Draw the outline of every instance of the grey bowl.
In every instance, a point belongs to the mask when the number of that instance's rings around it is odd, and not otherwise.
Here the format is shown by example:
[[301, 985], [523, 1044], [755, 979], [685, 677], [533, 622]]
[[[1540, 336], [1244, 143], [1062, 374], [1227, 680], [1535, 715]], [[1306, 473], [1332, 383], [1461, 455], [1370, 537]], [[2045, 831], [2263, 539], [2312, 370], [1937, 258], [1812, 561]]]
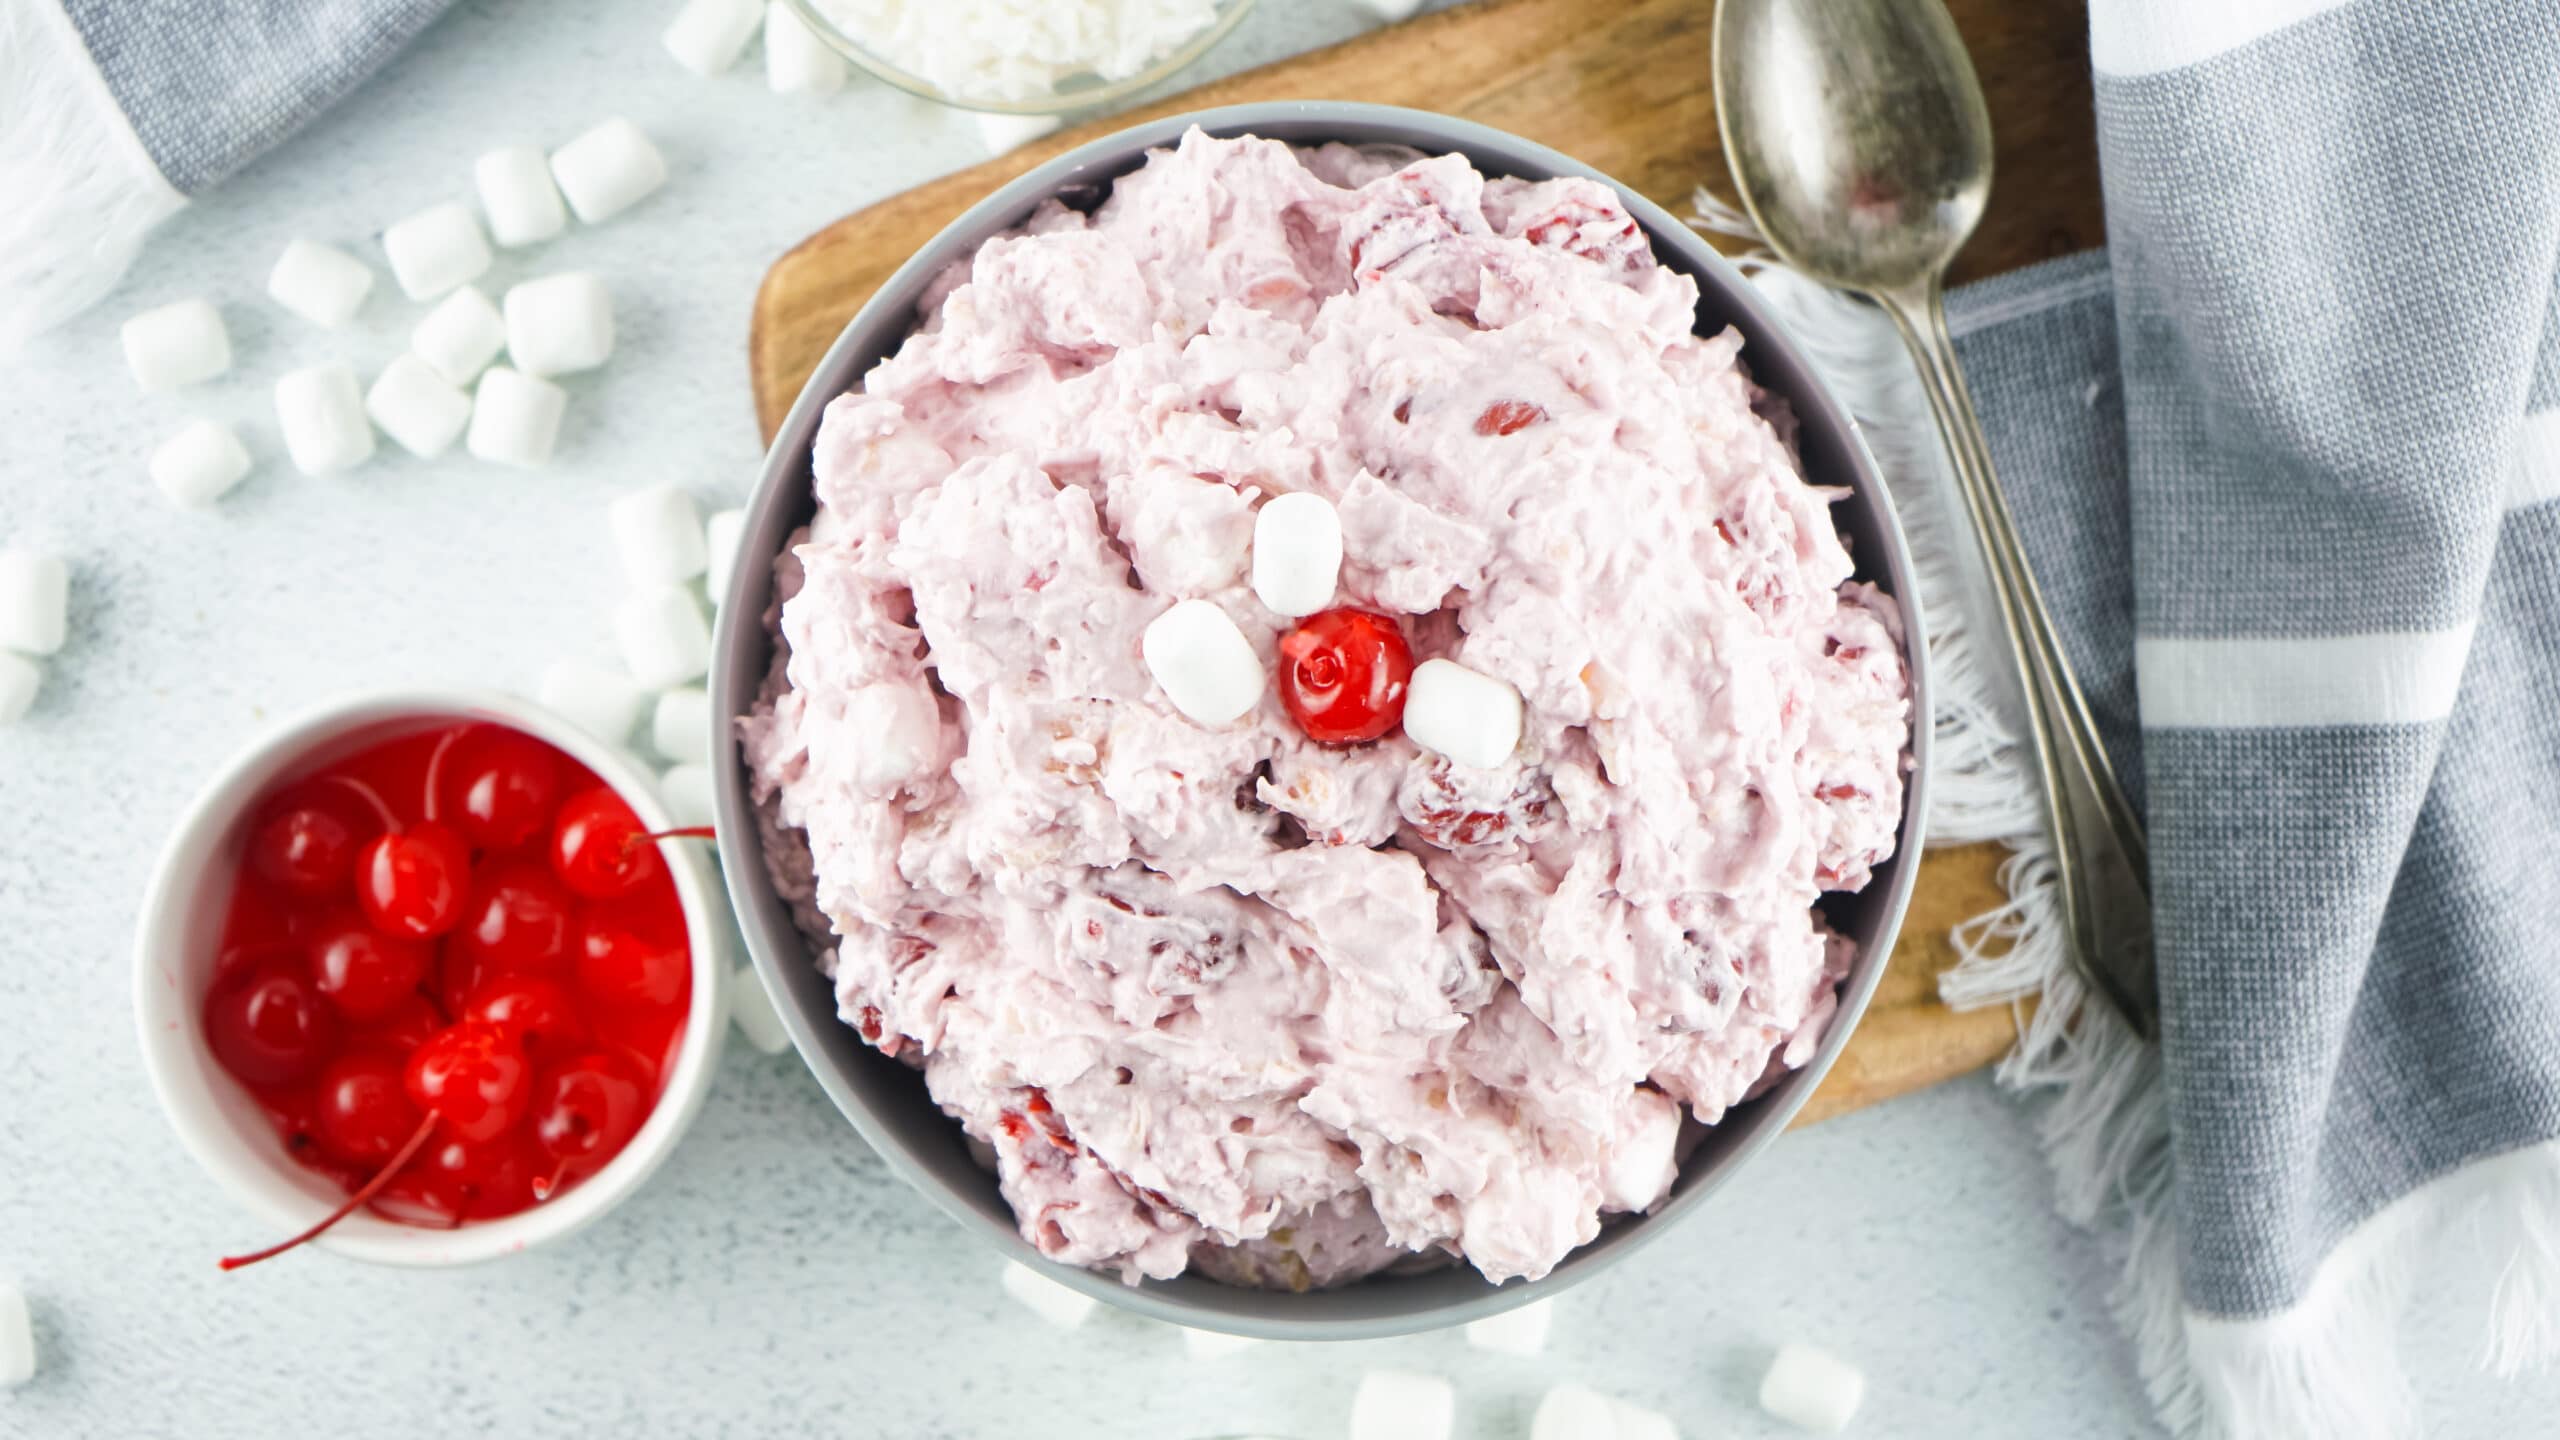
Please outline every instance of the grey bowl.
[[[836, 1015], [833, 993], [768, 880], [742, 764], [734, 753], [718, 773], [717, 824], [727, 880], [754, 964], [804, 1059], [855, 1128], [897, 1174], [998, 1250], [1084, 1292], [1160, 1320], [1268, 1338], [1305, 1340], [1379, 1337], [1464, 1323], [1563, 1290], [1665, 1236], [1706, 1207], [1710, 1194], [1783, 1129], [1836, 1059], [1880, 978], [1916, 877], [1926, 803], [1928, 725], [1914, 727], [1914, 769], [1897, 851], [1862, 894], [1826, 896], [1822, 909], [1858, 947], [1834, 1024], [1814, 1060], [1714, 1126], [1681, 1171], [1669, 1200], [1651, 1215], [1615, 1222], [1541, 1281], [1493, 1287], [1467, 1267], [1367, 1280], [1334, 1290], [1297, 1294], [1234, 1288], [1191, 1276], [1129, 1288], [1110, 1276], [1047, 1264], [1021, 1237], [992, 1177], [966, 1151], [958, 1125], [933, 1105], [917, 1072], [870, 1049]], [[899, 345], [915, 325], [915, 298], [947, 263], [1022, 221], [1044, 197], [1089, 201], [1194, 124], [1215, 135], [1252, 134], [1299, 143], [1390, 143], [1467, 155], [1482, 171], [1537, 179], [1568, 175], [1608, 178], [1558, 153], [1484, 126], [1431, 113], [1364, 104], [1292, 101], [1221, 108], [1146, 123], [1085, 145], [1021, 176], [973, 207], [910, 259], [855, 317], [820, 364], [779, 430], [745, 520], [739, 561], [721, 606], [712, 677], [714, 712], [732, 720], [751, 708], [772, 653], [761, 619], [771, 600], [770, 557], [813, 512], [811, 449], [824, 406]], [[1835, 513], [1864, 577], [1877, 581], [1906, 607], [1914, 716], [1930, 714], [1922, 628], [1904, 535], [1854, 422], [1738, 273], [1669, 213], [1618, 185], [1662, 261], [1698, 282], [1700, 329], [1739, 328], [1754, 378], [1794, 404], [1807, 477], [1852, 491]]]

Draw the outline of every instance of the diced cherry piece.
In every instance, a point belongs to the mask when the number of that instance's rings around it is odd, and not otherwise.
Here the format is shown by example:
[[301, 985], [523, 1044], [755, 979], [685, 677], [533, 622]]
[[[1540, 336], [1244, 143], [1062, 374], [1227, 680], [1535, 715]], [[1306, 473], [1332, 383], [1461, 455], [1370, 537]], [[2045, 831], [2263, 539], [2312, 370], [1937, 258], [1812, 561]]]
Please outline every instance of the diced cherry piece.
[[607, 787], [597, 786], [571, 796], [561, 807], [553, 835], [551, 858], [555, 872], [572, 891], [589, 900], [612, 900], [629, 894], [664, 871], [664, 862], [643, 826], [625, 802]]
[[1548, 418], [1542, 407], [1523, 401], [1505, 400], [1492, 403], [1479, 416], [1474, 425], [1475, 433], [1480, 436], [1508, 436]]
[[434, 1004], [424, 994], [413, 992], [402, 997], [383, 1013], [347, 1036], [347, 1048], [376, 1050], [403, 1057], [423, 1043], [447, 1023]]
[[465, 1004], [465, 1018], [497, 1025], [520, 1036], [529, 1057], [538, 1061], [586, 1043], [592, 1033], [569, 989], [555, 980], [535, 976], [502, 974], [480, 986]]
[[404, 1077], [408, 1096], [420, 1109], [437, 1116], [451, 1139], [482, 1142], [504, 1133], [522, 1119], [528, 1099], [530, 1068], [519, 1038], [498, 1025], [465, 1020], [435, 1034], [409, 1056]]
[[538, 862], [503, 861], [483, 867], [472, 879], [462, 907], [461, 919], [446, 943], [447, 952], [462, 955], [485, 973], [555, 969], [568, 955], [572, 930], [572, 899], [560, 880]]
[[205, 1006], [205, 1028], [210, 1049], [228, 1072], [251, 1086], [280, 1086], [309, 1076], [334, 1052], [337, 1025], [326, 1003], [296, 960], [279, 955], [220, 974]]
[[383, 835], [362, 849], [357, 860], [358, 896], [368, 920], [386, 934], [407, 939], [430, 939], [450, 931], [461, 917], [470, 868], [470, 853], [458, 834], [439, 823], [425, 822], [399, 833]]
[[531, 838], [551, 817], [559, 792], [559, 767], [549, 746], [531, 736], [494, 726], [480, 726], [463, 735], [450, 756], [443, 780], [442, 812], [470, 842], [486, 849], [510, 849]]
[[323, 1070], [315, 1091], [315, 1130], [320, 1146], [333, 1160], [370, 1170], [392, 1157], [417, 1128], [422, 1116], [405, 1091], [400, 1058], [380, 1051], [342, 1056]]
[[580, 987], [592, 998], [611, 1007], [661, 1008], [673, 1006], [685, 995], [690, 971], [688, 947], [680, 926], [672, 926], [646, 916], [590, 908], [584, 915], [576, 954], [576, 974]]
[[1376, 740], [1400, 724], [1413, 667], [1409, 648], [1393, 619], [1366, 611], [1340, 607], [1310, 616], [1282, 636], [1278, 644], [1279, 690], [1284, 708], [1310, 738], [1322, 744], [1344, 745]]
[[383, 934], [351, 910], [324, 917], [308, 942], [313, 985], [346, 1019], [369, 1022], [385, 1015], [404, 998], [411, 997], [426, 972], [431, 957], [427, 945]]
[[537, 1086], [530, 1119], [536, 1140], [554, 1162], [554, 1178], [563, 1182], [599, 1169], [631, 1141], [646, 1116], [650, 1101], [650, 1082], [635, 1063], [620, 1054], [600, 1051], [583, 1054], [547, 1072]]

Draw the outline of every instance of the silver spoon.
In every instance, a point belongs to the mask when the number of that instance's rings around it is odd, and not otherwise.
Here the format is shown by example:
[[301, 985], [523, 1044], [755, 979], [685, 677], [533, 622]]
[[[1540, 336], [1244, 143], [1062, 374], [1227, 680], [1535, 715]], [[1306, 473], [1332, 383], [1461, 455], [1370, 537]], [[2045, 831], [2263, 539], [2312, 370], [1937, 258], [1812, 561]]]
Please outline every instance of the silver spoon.
[[1918, 366], [1987, 567], [2024, 693], [2074, 959], [2081, 972], [2141, 1034], [2150, 1034], [2156, 1014], [2145, 837], [2112, 771], [2018, 538], [1944, 320], [1942, 277], [1984, 212], [1994, 162], [1987, 106], [1961, 39], [1940, 0], [1719, 0], [1714, 27], [1714, 79], [1723, 144], [1744, 204], [1778, 258], [1817, 281], [1865, 295], [1891, 315]]

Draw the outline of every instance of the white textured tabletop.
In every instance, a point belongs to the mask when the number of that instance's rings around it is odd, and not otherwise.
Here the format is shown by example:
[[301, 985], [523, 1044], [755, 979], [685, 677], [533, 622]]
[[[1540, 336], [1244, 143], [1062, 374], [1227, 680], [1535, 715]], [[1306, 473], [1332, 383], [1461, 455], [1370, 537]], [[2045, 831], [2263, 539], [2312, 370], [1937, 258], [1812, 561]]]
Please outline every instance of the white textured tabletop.
[[[1886, 1437], [2150, 1434], [2138, 1381], [2103, 1305], [2111, 1271], [2094, 1244], [2053, 1218], [2027, 1118], [1978, 1077], [1787, 1137], [1682, 1234], [1561, 1299], [1552, 1346], [1533, 1363], [1482, 1354], [1448, 1333], [1354, 1346], [1269, 1346], [1193, 1362], [1173, 1331], [1110, 1314], [1071, 1334], [1048, 1330], [998, 1289], [996, 1258], [883, 1171], [795, 1060], [733, 1046], [698, 1124], [657, 1180], [600, 1224], [556, 1247], [469, 1272], [395, 1273], [314, 1253], [225, 1277], [212, 1258], [270, 1238], [181, 1153], [146, 1090], [128, 1017], [129, 931], [149, 862], [187, 795], [224, 756], [273, 718], [348, 688], [445, 680], [527, 689], [553, 657], [611, 649], [604, 611], [619, 589], [601, 512], [621, 489], [671, 479], [720, 504], [744, 497], [758, 458], [743, 361], [748, 300], [768, 262], [834, 216], [979, 157], [969, 120], [861, 81], [828, 99], [773, 96], [753, 61], [709, 82], [679, 71], [656, 47], [668, 0], [469, 0], [348, 104], [164, 228], [120, 291], [0, 376], [0, 540], [58, 549], [74, 565], [73, 632], [34, 715], [0, 739], [0, 1272], [32, 1298], [42, 1371], [0, 1402], [0, 1435], [71, 1437], [479, 1434], [1035, 1436], [1339, 1435], [1357, 1371], [1389, 1363], [1453, 1377], [1466, 1437], [1519, 1437], [1541, 1389], [1568, 1377], [1673, 1413], [1688, 1437], [1776, 1434], [1752, 1406], [1758, 1371], [1781, 1340], [1812, 1338], [1866, 1368], [1871, 1389], [1855, 1433]], [[576, 379], [558, 464], [533, 475], [385, 454], [348, 476], [307, 481], [282, 461], [268, 391], [283, 370], [335, 357], [370, 378], [420, 315], [383, 279], [354, 326], [320, 333], [263, 299], [265, 269], [291, 236], [334, 240], [379, 264], [378, 229], [432, 201], [467, 196], [471, 157], [501, 142], [554, 143], [617, 111], [659, 139], [674, 179], [636, 212], [500, 262], [488, 285], [564, 267], [598, 270], [616, 290], [622, 345], [608, 370]], [[195, 294], [221, 305], [238, 357], [228, 377], [178, 396], [140, 396], [122, 367], [115, 324], [138, 309]], [[2491, 1386], [2470, 1377], [2467, 1327], [2416, 1326], [2430, 1416], [2445, 1435], [2542, 1434], [2560, 1385]], [[260, 467], [211, 513], [171, 509], [143, 476], [149, 447], [194, 412], [237, 421]], [[1344, 37], [1365, 23], [1347, 0], [1269, 0], [1191, 79]]]

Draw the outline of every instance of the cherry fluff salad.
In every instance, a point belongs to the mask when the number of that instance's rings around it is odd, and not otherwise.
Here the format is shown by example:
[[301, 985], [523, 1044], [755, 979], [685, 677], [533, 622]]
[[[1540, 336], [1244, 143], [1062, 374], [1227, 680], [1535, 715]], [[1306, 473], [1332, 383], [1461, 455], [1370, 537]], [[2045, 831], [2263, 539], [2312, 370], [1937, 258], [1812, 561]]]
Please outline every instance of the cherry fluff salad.
[[1742, 369], [1739, 334], [1694, 335], [1695, 282], [1661, 266], [1615, 192], [1596, 181], [1485, 179], [1464, 158], [1193, 133], [1122, 180], [1091, 215], [1053, 203], [951, 267], [923, 297], [923, 327], [827, 410], [815, 447], [816, 518], [777, 561], [779, 658], [744, 733], [778, 884], [824, 947], [845, 1023], [910, 1064], [993, 1166], [1026, 1238], [1048, 1257], [1141, 1279], [1183, 1273], [1299, 1289], [1460, 1257], [1492, 1280], [1542, 1276], [1612, 1216], [1660, 1205], [1696, 1131], [1817, 1051], [1852, 956], [1814, 907], [1822, 892], [1860, 889], [1896, 843], [1911, 723], [1898, 607], [1853, 574], [1823, 490], [1800, 475], [1788, 410]]

